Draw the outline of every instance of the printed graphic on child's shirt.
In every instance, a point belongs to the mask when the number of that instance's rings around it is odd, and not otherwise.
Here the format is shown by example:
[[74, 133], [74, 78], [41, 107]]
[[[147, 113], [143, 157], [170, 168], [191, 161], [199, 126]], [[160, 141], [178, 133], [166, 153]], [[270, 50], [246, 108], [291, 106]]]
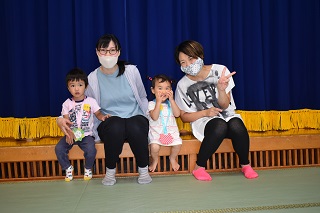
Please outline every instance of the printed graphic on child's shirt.
[[78, 128], [77, 121], [77, 116], [79, 113], [81, 109], [81, 104], [77, 104], [79, 105], [75, 105], [75, 107], [70, 110], [69, 113], [69, 118], [72, 123], [71, 127], [70, 127], [71, 129], [76, 128]]
[[[82, 103], [80, 104], [78, 104], [73, 108], [69, 111], [69, 118], [72, 123], [71, 129], [75, 128], [79, 128], [81, 129], [85, 132], [90, 132], [89, 119], [90, 121], [91, 113], [91, 108], [89, 104], [84, 104], [83, 109], [81, 114], [81, 109]], [[77, 116], [81, 116], [81, 122], [80, 127], [78, 127], [77, 120]]]
[[85, 132], [89, 132], [90, 131], [89, 120], [91, 116], [91, 108], [89, 104], [84, 104], [82, 117], [81, 124], [81, 130], [82, 128]]

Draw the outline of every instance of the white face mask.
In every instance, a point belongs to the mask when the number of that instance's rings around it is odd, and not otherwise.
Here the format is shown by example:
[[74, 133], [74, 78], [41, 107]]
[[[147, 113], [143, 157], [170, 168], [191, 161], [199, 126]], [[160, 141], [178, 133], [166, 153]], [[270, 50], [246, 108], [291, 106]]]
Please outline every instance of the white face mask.
[[203, 60], [199, 57], [196, 61], [188, 66], [184, 67], [181, 66], [181, 70], [185, 73], [190, 75], [195, 76], [199, 73], [202, 68], [204, 64]]
[[98, 56], [100, 64], [104, 67], [107, 68], [112, 68], [116, 65], [118, 60], [118, 56]]

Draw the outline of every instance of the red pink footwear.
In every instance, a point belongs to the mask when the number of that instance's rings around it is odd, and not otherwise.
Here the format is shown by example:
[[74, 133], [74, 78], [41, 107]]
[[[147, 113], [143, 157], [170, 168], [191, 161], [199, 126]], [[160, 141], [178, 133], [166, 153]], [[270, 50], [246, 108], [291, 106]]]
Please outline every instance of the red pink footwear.
[[243, 172], [245, 177], [249, 179], [253, 179], [258, 177], [258, 174], [254, 171], [250, 165], [245, 165], [247, 166], [242, 167], [241, 171]]
[[205, 171], [205, 168], [201, 167], [197, 169], [192, 171], [192, 173], [197, 180], [206, 181], [211, 181], [212, 179], [210, 175]]

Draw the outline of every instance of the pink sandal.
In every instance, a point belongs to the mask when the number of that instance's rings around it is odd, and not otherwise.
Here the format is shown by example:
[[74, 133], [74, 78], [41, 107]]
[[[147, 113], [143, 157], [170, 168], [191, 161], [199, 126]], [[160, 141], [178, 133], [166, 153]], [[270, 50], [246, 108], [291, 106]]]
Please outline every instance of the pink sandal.
[[203, 167], [201, 167], [197, 169], [192, 171], [192, 173], [197, 180], [206, 181], [210, 181], [212, 180], [211, 176], [207, 173]]
[[243, 172], [245, 177], [249, 179], [253, 179], [258, 177], [258, 174], [254, 171], [250, 165], [245, 165], [247, 166], [242, 167], [241, 171]]

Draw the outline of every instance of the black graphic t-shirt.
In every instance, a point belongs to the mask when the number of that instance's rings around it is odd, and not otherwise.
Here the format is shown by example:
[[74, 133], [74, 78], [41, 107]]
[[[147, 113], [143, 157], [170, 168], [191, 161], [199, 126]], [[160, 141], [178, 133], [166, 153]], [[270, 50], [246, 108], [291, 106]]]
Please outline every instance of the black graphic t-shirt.
[[[215, 64], [213, 64], [207, 78], [203, 81], [194, 81], [185, 76], [178, 82], [175, 94], [175, 100], [180, 109], [186, 112], [195, 112], [211, 108], [212, 107], [221, 108], [218, 103], [218, 99], [217, 84], [220, 77], [223, 69], [226, 66]], [[229, 121], [233, 117], [240, 117], [240, 115], [235, 113], [235, 109], [236, 109], [232, 94], [232, 89], [235, 85], [232, 77], [231, 76], [228, 87], [226, 89], [226, 93], [230, 93], [230, 106], [217, 116], [213, 117], [204, 117], [197, 120], [191, 123], [192, 129], [194, 135], [198, 140], [202, 141], [204, 136], [204, 129], [207, 122], [214, 118], [220, 118]], [[225, 74], [226, 75], [230, 74], [230, 70], [226, 69]]]

